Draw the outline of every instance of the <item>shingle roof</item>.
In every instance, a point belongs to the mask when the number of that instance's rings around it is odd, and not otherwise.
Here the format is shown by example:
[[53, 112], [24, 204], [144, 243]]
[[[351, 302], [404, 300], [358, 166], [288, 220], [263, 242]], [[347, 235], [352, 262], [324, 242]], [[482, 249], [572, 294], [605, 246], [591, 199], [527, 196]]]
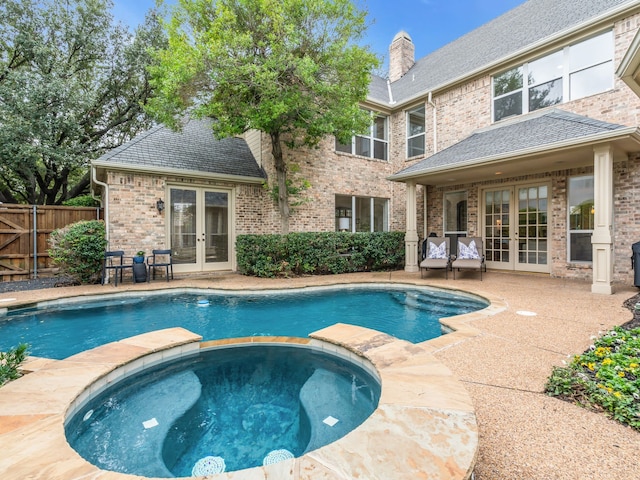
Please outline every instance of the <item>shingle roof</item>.
[[522, 117], [514, 122], [500, 124], [474, 132], [471, 136], [395, 174], [392, 178], [397, 176], [402, 177], [434, 169], [454, 166], [465, 163], [480, 162], [484, 159], [534, 149], [542, 149], [546, 146], [550, 147], [561, 142], [585, 140], [603, 133], [629, 128], [623, 125], [608, 123], [557, 109], [551, 109], [542, 114], [533, 114]]
[[[577, 26], [606, 12], [626, 4], [630, 5], [637, 4], [637, 0], [530, 0], [461, 37], [419, 60], [415, 64], [402, 78], [391, 84], [394, 101], [401, 102], [443, 86], [457, 79], [519, 52], [557, 34]], [[390, 101], [388, 94], [376, 88], [371, 88], [370, 97], [374, 100], [387, 103]]]
[[265, 174], [256, 161], [245, 140], [238, 138], [231, 138], [216, 140], [211, 129], [211, 121], [190, 119], [184, 126], [181, 132], [175, 132], [164, 126], [158, 126], [137, 136], [130, 141], [114, 149], [97, 159], [96, 163], [124, 164], [128, 166], [149, 167], [160, 170], [169, 168], [189, 171], [246, 177], [265, 178]]

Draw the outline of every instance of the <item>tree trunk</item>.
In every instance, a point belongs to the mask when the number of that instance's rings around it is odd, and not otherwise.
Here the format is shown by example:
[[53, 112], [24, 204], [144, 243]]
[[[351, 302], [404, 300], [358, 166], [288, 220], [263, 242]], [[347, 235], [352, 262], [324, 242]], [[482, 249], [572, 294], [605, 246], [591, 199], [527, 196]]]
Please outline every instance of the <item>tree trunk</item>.
[[278, 203], [281, 219], [282, 234], [286, 234], [289, 233], [289, 225], [290, 209], [288, 196], [287, 179], [287, 169], [284, 161], [282, 149], [278, 132], [270, 134], [272, 146], [272, 153], [274, 160], [277, 175], [278, 195]]

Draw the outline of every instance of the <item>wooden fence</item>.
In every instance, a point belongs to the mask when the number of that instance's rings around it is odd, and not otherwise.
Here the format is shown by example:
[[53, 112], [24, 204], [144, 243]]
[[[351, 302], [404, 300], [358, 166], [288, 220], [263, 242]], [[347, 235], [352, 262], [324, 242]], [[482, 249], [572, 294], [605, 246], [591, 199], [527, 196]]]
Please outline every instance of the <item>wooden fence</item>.
[[0, 281], [26, 280], [40, 276], [51, 276], [56, 271], [47, 252], [49, 247], [48, 242], [51, 232], [57, 229], [78, 221], [100, 219], [102, 215], [102, 209], [87, 207], [73, 207], [0, 204]]

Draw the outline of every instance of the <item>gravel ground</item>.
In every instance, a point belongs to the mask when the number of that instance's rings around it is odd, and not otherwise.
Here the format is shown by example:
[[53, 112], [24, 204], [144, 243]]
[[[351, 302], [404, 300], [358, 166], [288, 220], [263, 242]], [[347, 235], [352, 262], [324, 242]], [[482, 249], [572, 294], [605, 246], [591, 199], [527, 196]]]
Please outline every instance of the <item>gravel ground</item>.
[[0, 282], [0, 293], [15, 292], [34, 290], [74, 285], [73, 281], [66, 277], [45, 277], [21, 281], [16, 281]]

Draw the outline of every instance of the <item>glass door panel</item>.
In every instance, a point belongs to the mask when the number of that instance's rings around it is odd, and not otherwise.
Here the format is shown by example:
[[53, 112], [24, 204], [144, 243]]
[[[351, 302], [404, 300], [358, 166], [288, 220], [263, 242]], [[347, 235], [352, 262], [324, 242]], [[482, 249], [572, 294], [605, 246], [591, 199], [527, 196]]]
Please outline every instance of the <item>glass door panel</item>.
[[548, 188], [545, 184], [540, 186], [518, 187], [518, 228], [517, 259], [518, 269], [537, 271], [548, 271]]
[[229, 262], [229, 194], [225, 192], [219, 192], [205, 191], [205, 263]]
[[501, 268], [512, 263], [511, 248], [511, 207], [512, 189], [502, 189], [504, 190], [485, 191], [484, 200], [485, 252], [485, 257], [487, 262], [495, 262], [499, 264], [504, 264]]
[[196, 190], [178, 189], [171, 188], [170, 191], [170, 244], [173, 251], [173, 262], [176, 264], [195, 264], [197, 260], [196, 257], [196, 225], [197, 221], [196, 206]]

